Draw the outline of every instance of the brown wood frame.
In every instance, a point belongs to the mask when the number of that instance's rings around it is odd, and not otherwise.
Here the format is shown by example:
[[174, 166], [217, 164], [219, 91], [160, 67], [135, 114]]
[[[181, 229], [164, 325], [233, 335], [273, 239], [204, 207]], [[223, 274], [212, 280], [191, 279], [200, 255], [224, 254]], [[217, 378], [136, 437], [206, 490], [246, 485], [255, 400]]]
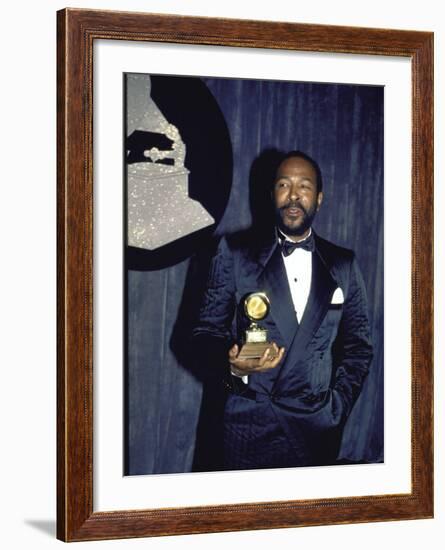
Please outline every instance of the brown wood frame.
[[[426, 518], [433, 517], [433, 142], [433, 33], [426, 32], [329, 26], [71, 9], [58, 11], [58, 93], [57, 98], [58, 130], [58, 245], [58, 442], [57, 537], [64, 541], [89, 540], [292, 527], [299, 526]], [[401, 494], [178, 508], [106, 512], [93, 512], [93, 270], [93, 196], [92, 125], [93, 41], [102, 39], [212, 45], [410, 57], [412, 63], [412, 404], [412, 493]]]

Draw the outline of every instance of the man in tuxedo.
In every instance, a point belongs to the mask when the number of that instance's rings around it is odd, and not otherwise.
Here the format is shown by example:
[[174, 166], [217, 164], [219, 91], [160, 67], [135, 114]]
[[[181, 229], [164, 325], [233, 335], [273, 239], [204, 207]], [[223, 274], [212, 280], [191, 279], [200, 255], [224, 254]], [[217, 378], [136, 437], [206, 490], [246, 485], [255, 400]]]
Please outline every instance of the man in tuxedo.
[[[353, 251], [332, 244], [314, 233], [312, 223], [323, 202], [322, 175], [316, 162], [304, 153], [295, 151], [286, 155], [278, 167], [271, 194], [275, 215], [275, 226], [267, 237], [243, 238], [223, 238], [213, 259], [205, 293], [194, 335], [199, 357], [208, 369], [223, 379], [227, 390], [224, 412], [223, 469], [270, 468], [335, 464], [345, 423], [358, 396], [368, 372], [372, 356], [365, 286]], [[244, 311], [244, 298], [253, 292], [265, 292], [270, 302], [270, 312], [260, 324], [267, 332], [272, 348], [265, 351], [259, 359], [244, 359], [239, 354], [245, 332], [250, 323]]]

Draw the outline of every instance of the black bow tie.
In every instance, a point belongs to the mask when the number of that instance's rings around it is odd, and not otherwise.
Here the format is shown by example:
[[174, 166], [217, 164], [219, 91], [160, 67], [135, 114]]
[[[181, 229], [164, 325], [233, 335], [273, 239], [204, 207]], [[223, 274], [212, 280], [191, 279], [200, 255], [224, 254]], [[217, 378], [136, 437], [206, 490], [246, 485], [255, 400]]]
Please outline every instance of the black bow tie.
[[294, 249], [300, 248], [307, 251], [312, 252], [314, 251], [315, 244], [312, 231], [310, 236], [303, 240], [298, 242], [288, 241], [290, 240], [284, 239], [281, 242], [282, 252], [284, 256], [288, 256], [293, 253]]

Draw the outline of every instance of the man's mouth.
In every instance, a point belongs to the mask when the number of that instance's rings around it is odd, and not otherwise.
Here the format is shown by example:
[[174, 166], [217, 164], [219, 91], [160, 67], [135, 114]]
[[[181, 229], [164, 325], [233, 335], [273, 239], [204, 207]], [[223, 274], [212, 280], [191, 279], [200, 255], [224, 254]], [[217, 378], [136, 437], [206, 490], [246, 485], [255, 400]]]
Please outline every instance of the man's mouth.
[[299, 207], [295, 206], [288, 206], [283, 209], [286, 215], [288, 216], [295, 217], [303, 215], [304, 213], [303, 209]]

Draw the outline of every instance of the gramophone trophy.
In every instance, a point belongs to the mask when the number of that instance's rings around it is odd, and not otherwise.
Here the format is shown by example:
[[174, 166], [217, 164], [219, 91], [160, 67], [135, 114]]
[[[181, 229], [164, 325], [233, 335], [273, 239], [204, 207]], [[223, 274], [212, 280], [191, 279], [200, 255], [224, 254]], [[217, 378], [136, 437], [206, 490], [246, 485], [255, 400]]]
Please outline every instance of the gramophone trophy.
[[249, 327], [245, 332], [245, 336], [244, 343], [241, 348], [238, 358], [243, 359], [248, 359], [261, 358], [266, 350], [270, 348], [269, 359], [277, 355], [271, 343], [267, 339], [267, 330], [259, 326], [258, 322], [266, 318], [270, 310], [270, 302], [266, 294], [262, 292], [248, 294], [244, 300], [244, 312], [251, 322]]

